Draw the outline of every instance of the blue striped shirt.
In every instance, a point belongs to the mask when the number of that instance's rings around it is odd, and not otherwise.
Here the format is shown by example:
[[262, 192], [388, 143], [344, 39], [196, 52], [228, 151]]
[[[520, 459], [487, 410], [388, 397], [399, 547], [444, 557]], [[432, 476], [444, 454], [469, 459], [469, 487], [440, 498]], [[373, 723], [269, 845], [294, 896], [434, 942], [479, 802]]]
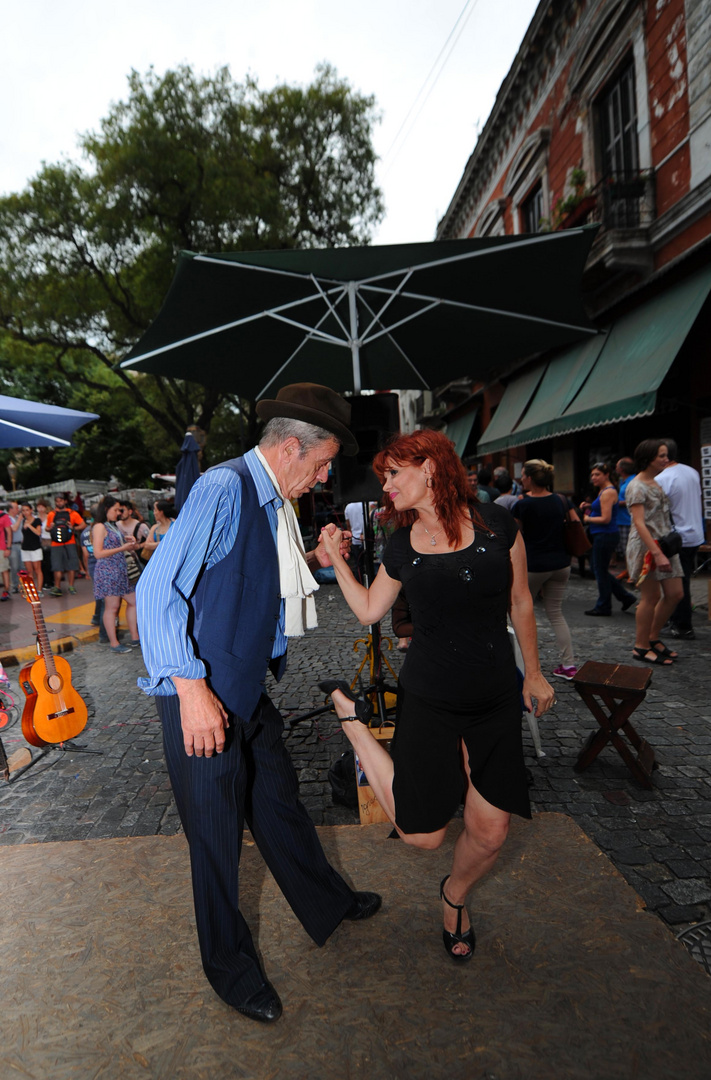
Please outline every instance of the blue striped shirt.
[[[196, 657], [188, 631], [189, 602], [201, 570], [215, 565], [231, 551], [238, 534], [241, 510], [241, 478], [234, 470], [217, 466], [204, 474], [194, 485], [184, 506], [162, 542], [152, 555], [136, 587], [137, 610], [143, 658], [150, 677], [138, 679], [138, 686], [151, 696], [166, 696], [177, 693], [171, 676], [189, 679], [200, 679], [206, 676], [205, 665]], [[260, 508], [265, 506], [274, 540], [276, 558], [277, 510], [282, 501], [256, 455], [252, 449], [243, 457], [256, 486]], [[283, 599], [272, 657], [278, 657], [287, 650]]]

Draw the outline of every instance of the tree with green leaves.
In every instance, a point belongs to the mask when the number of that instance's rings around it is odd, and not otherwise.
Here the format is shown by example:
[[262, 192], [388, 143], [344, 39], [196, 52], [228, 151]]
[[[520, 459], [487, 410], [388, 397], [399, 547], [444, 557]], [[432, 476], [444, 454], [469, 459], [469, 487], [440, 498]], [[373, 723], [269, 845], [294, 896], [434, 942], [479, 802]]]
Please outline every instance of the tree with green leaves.
[[[43, 400], [94, 411], [113, 420], [111, 445], [120, 444], [124, 461], [127, 437], [135, 452], [119, 474], [135, 484], [166, 463], [155, 458], [174, 456], [190, 424], [225, 435], [212, 445], [212, 459], [239, 450], [239, 430], [249, 444], [254, 438], [254, 415], [249, 402], [216, 389], [116, 368], [117, 363], [152, 322], [168, 289], [179, 251], [247, 250], [366, 244], [383, 213], [381, 196], [374, 179], [375, 156], [370, 135], [377, 118], [373, 98], [359, 95], [326, 64], [307, 87], [281, 86], [264, 92], [252, 78], [237, 84], [225, 67], [209, 78], [198, 76], [186, 65], [163, 75], [130, 73], [128, 99], [112, 106], [100, 129], [79, 139], [86, 165], [69, 162], [44, 166], [23, 192], [0, 198], [0, 354], [21, 356], [28, 389], [40, 378], [52, 391]], [[80, 467], [83, 443], [95, 464], [103, 441], [90, 427], [77, 434], [78, 452], [66, 451], [66, 461]], [[15, 384], [23, 382], [15, 364]], [[0, 378], [7, 363], [0, 358]]]

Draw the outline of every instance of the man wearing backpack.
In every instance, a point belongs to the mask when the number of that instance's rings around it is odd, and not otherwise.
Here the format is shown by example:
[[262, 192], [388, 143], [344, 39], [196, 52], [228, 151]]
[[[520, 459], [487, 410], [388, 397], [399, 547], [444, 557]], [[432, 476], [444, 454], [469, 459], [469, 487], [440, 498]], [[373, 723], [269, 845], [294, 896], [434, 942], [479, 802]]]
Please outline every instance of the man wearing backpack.
[[80, 569], [75, 534], [76, 529], [83, 529], [85, 524], [83, 519], [76, 511], [69, 509], [66, 497], [58, 494], [55, 498], [55, 510], [47, 515], [46, 526], [51, 538], [51, 563], [54, 580], [54, 586], [49, 594], [55, 597], [62, 596], [61, 584], [62, 576], [66, 572], [69, 593], [73, 594], [77, 592], [74, 586], [75, 574]]

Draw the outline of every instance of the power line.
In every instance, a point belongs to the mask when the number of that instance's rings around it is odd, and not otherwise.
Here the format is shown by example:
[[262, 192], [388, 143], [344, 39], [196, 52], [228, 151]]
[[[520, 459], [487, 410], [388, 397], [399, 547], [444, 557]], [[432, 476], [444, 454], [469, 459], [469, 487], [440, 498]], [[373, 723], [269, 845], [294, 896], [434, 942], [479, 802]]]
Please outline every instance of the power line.
[[[411, 133], [422, 111], [437, 83], [468, 21], [480, 0], [466, 0], [465, 4], [417, 94], [389, 147], [383, 157], [383, 163], [390, 156], [419, 101], [428, 85], [432, 81], [410, 125], [408, 130], [384, 171], [383, 176], [385, 176]], [[433, 80], [433, 74], [446, 51], [446, 54]]]

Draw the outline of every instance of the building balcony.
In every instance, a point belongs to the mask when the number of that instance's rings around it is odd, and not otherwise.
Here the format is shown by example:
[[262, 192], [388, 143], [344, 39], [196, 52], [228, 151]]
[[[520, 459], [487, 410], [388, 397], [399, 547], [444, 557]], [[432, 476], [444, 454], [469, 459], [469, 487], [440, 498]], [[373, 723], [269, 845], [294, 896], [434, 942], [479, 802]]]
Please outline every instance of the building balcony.
[[655, 219], [655, 178], [652, 170], [613, 174], [603, 177], [564, 218], [559, 227], [569, 228], [591, 223], [599, 223], [600, 229], [587, 263], [585, 274], [586, 287], [595, 288], [604, 281], [622, 274], [633, 274], [644, 277], [653, 271], [653, 256], [649, 229]]

